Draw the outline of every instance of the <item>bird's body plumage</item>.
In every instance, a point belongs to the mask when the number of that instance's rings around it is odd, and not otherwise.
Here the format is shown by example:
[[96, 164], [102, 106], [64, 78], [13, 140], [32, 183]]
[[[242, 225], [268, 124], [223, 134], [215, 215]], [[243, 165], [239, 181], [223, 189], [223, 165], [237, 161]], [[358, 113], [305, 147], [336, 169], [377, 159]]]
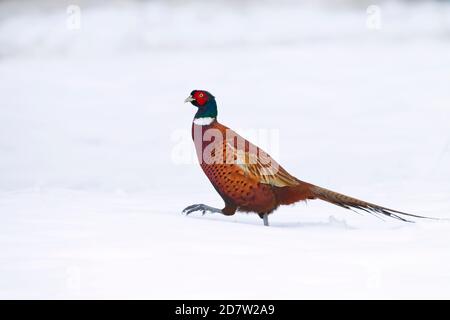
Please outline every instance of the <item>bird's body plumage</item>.
[[[288, 204], [307, 199], [313, 196], [308, 192], [307, 184], [293, 177], [265, 152], [227, 127], [215, 120], [209, 125], [202, 125], [192, 124], [192, 135], [200, 165], [206, 175], [214, 187], [226, 203], [225, 213], [232, 214], [237, 210], [247, 212], [254, 212], [259, 214], [272, 213], [280, 204]], [[205, 142], [204, 139], [195, 139], [196, 134], [203, 136], [209, 130], [215, 130], [223, 138]], [[206, 161], [207, 152], [221, 152], [220, 156], [213, 154], [214, 161]], [[272, 174], [268, 166], [275, 168]], [[268, 172], [261, 172], [265, 167]], [[264, 164], [262, 164], [261, 158], [264, 158]]]

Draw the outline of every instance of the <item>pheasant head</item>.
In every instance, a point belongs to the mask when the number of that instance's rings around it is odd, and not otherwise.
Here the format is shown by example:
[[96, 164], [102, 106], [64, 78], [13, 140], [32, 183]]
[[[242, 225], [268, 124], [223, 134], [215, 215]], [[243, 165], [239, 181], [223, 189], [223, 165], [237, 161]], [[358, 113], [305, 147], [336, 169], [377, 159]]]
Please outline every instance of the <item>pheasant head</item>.
[[194, 119], [215, 119], [217, 116], [217, 106], [215, 98], [212, 94], [207, 91], [203, 90], [193, 90], [189, 96], [185, 100], [185, 102], [189, 102], [198, 108], [196, 113]]

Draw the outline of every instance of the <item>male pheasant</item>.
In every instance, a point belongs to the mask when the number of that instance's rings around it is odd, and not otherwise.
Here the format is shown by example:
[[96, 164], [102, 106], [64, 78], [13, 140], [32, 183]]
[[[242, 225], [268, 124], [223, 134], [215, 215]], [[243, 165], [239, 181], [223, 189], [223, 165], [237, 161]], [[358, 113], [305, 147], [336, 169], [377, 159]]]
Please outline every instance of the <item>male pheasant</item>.
[[268, 226], [268, 215], [282, 205], [287, 205], [304, 200], [320, 199], [347, 209], [359, 209], [374, 214], [379, 214], [404, 221], [412, 222], [401, 216], [407, 216], [419, 218], [423, 217], [394, 210], [354, 198], [302, 181], [291, 175], [266, 153], [262, 150], [217, 121], [217, 106], [215, 98], [212, 94], [204, 90], [194, 90], [184, 102], [190, 102], [198, 108], [192, 124], [192, 135], [200, 165], [206, 175], [225, 202], [225, 207], [221, 209], [215, 208], [202, 204], [197, 204], [186, 207], [183, 211], [187, 214], [197, 211], [219, 213], [226, 215], [233, 215], [236, 211], [251, 212], [257, 213], [264, 220], [264, 225]]

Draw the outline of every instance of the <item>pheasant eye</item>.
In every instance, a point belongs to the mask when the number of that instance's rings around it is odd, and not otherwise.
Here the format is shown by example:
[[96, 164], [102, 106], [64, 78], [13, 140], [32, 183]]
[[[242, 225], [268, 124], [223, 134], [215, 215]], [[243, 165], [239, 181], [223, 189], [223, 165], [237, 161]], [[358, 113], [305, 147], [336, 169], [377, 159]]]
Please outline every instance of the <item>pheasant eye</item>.
[[203, 93], [200, 93], [199, 96], [201, 98], [204, 96]]

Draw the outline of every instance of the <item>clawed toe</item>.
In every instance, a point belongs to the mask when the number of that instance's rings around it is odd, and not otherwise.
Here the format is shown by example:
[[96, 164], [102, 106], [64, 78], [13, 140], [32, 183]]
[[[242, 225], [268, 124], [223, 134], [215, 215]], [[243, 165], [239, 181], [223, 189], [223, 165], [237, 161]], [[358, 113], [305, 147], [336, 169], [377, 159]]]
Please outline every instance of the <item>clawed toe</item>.
[[187, 215], [197, 211], [201, 211], [203, 216], [204, 214], [205, 216], [206, 211], [213, 212], [220, 212], [220, 210], [203, 204], [196, 204], [188, 206], [184, 209], [183, 209], [182, 213], [184, 213]]
[[194, 204], [192, 205], [191, 205], [187, 207], [182, 210], [183, 213], [189, 214], [194, 211], [196, 211], [198, 206], [200, 206], [200, 204]]
[[195, 205], [191, 205], [185, 208], [182, 212], [186, 214], [187, 215], [188, 215], [193, 212], [196, 211], [199, 205], [197, 204], [193, 204]]
[[185, 208], [182, 212], [188, 215], [194, 212], [198, 211], [202, 211], [202, 215], [204, 215], [207, 209], [206, 210], [205, 205], [201, 204], [193, 204], [195, 205], [191, 205]]

